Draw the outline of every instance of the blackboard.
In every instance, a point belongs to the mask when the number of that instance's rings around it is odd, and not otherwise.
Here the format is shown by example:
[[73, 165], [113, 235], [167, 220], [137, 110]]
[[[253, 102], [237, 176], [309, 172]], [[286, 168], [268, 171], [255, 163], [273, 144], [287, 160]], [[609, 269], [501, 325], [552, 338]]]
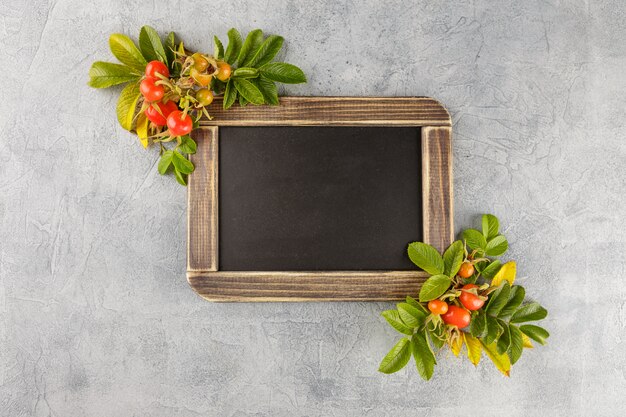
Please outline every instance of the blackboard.
[[219, 145], [219, 263], [222, 269], [235, 271], [320, 270], [415, 270], [404, 249], [408, 242], [422, 240], [421, 209], [421, 154], [420, 127], [268, 127], [226, 127], [220, 130]]
[[219, 98], [209, 109], [212, 119], [205, 119], [193, 133], [199, 149], [191, 159], [196, 168], [189, 179], [187, 279], [192, 288], [205, 299], [213, 301], [371, 301], [394, 300], [417, 294], [427, 275], [412, 265], [405, 252], [410, 241], [424, 241], [441, 250], [453, 241], [453, 224], [451, 124], [449, 115], [440, 103], [430, 98], [281, 97], [279, 106], [245, 106], [223, 110]]

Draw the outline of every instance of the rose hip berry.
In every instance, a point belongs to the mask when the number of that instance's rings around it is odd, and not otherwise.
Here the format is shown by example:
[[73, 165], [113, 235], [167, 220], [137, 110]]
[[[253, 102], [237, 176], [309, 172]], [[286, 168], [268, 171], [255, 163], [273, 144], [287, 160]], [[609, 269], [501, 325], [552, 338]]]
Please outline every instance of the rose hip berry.
[[461, 294], [459, 299], [462, 305], [468, 310], [473, 311], [480, 309], [484, 305], [485, 301], [475, 294], [471, 292], [467, 291], [479, 287], [474, 284], [467, 284], [462, 287]]
[[189, 115], [185, 115], [182, 111], [178, 110], [171, 112], [167, 118], [167, 126], [171, 135], [174, 136], [181, 136], [189, 134], [192, 130], [193, 124], [191, 117]]
[[167, 103], [159, 102], [151, 104], [144, 112], [147, 118], [154, 124], [158, 126], [165, 126], [167, 122], [166, 120], [170, 113], [179, 109], [176, 103], [172, 101], [168, 101]]
[[458, 272], [458, 275], [462, 278], [467, 278], [471, 277], [474, 273], [474, 267], [472, 263], [468, 262], [463, 262]]
[[164, 63], [160, 61], [155, 60], [148, 63], [145, 70], [145, 74], [147, 78], [151, 78], [156, 81], [162, 79], [156, 74], [160, 74], [167, 78], [171, 75], [167, 67]]
[[471, 318], [470, 313], [466, 310], [460, 307], [454, 305], [450, 305], [447, 312], [441, 316], [445, 323], [451, 325], [461, 328], [467, 327], [470, 323]]

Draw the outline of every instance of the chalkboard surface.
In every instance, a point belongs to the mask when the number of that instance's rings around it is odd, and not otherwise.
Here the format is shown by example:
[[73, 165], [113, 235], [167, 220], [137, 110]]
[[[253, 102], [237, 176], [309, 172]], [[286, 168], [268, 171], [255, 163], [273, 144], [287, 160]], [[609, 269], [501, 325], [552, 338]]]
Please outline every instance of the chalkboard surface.
[[219, 139], [219, 266], [224, 271], [306, 271], [337, 270], [415, 270], [405, 253], [408, 242], [422, 240], [422, 189], [421, 135], [419, 127], [390, 127], [256, 126], [252, 127], [220, 127]]

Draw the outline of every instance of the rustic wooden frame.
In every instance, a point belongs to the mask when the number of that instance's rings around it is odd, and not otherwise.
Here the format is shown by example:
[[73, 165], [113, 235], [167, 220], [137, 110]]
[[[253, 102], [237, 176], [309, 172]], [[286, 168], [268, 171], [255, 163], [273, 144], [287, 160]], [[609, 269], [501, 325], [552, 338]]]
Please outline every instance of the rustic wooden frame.
[[218, 259], [218, 154], [219, 126], [404, 126], [421, 128], [422, 146], [423, 240], [441, 250], [445, 248], [453, 241], [453, 196], [451, 134], [451, 119], [445, 108], [434, 99], [421, 97], [408, 98], [302, 97], [286, 97], [280, 99], [280, 106], [235, 106], [223, 112], [221, 100], [216, 100], [210, 111], [214, 120], [204, 120], [192, 135], [199, 144], [198, 151], [192, 158], [197, 170], [189, 177], [188, 200], [188, 255], [187, 278], [191, 287], [203, 298], [212, 301], [385, 301], [402, 299], [408, 294], [416, 295], [427, 275], [422, 271], [329, 271], [294, 272], [285, 271], [267, 272], [240, 271], [232, 272], [219, 270]]

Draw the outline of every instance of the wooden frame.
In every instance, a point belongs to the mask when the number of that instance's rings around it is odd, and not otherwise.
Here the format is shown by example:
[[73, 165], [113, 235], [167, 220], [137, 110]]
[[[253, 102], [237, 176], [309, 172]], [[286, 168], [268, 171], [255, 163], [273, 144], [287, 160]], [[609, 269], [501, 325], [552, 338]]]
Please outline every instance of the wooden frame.
[[451, 119], [445, 108], [436, 100], [429, 98], [284, 97], [280, 99], [280, 106], [235, 106], [223, 112], [221, 100], [217, 100], [210, 112], [215, 119], [201, 121], [201, 127], [192, 134], [199, 145], [197, 153], [191, 157], [197, 169], [189, 178], [188, 199], [188, 257], [187, 278], [190, 285], [199, 295], [211, 301], [386, 301], [403, 299], [407, 295], [417, 295], [427, 274], [422, 271], [386, 271], [238, 272], [220, 271], [218, 263], [218, 154], [219, 126], [304, 126], [317, 125], [340, 126], [398, 126], [421, 127], [422, 145], [423, 241], [443, 251], [453, 240], [453, 211], [451, 129]]

